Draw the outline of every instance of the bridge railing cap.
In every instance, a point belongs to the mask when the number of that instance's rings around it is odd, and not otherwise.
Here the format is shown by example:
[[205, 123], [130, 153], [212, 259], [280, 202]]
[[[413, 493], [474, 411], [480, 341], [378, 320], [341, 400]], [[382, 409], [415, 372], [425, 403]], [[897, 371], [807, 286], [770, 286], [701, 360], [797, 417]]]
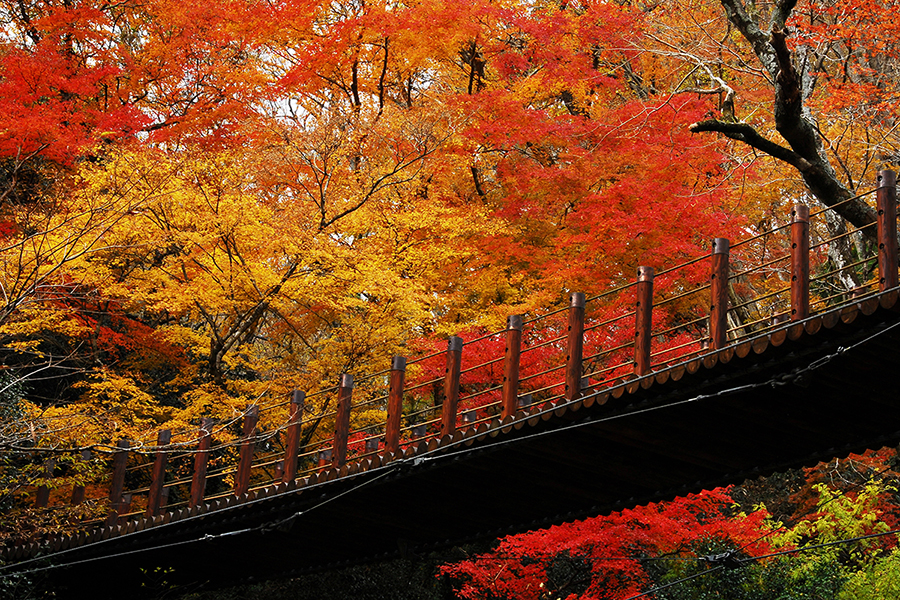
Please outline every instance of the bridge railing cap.
[[878, 187], [895, 187], [896, 183], [897, 175], [895, 171], [891, 169], [886, 169], [878, 172], [877, 179]]
[[795, 204], [793, 207], [791, 212], [792, 222], [808, 222], [809, 218], [809, 206], [802, 204]]
[[654, 277], [654, 271], [653, 267], [645, 266], [639, 266], [637, 270], [638, 281], [652, 281]]

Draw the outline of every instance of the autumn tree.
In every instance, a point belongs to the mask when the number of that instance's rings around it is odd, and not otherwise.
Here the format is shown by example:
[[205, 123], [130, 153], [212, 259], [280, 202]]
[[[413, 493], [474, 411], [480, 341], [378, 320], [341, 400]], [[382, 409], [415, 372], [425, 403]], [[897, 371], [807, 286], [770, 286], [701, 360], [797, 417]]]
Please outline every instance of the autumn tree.
[[788, 596], [793, 598], [852, 597], [867, 580], [880, 591], [872, 597], [887, 598], [896, 581], [896, 535], [877, 535], [893, 531], [895, 515], [891, 484], [873, 480], [844, 493], [824, 484], [816, 484], [816, 500], [791, 527], [780, 524], [760, 506], [750, 513], [737, 512], [727, 490], [718, 490], [504, 538], [491, 551], [442, 566], [441, 575], [452, 580], [458, 598], [630, 598], [645, 594], [671, 599], [716, 597], [753, 598]]
[[[837, 114], [827, 114], [822, 109], [830, 106], [845, 109], [843, 119], [853, 119], [853, 109], [859, 109], [862, 119], [871, 119], [871, 125], [883, 122], [870, 107], [879, 103], [878, 94], [870, 98], [863, 92], [889, 86], [889, 73], [874, 73], [873, 53], [878, 42], [861, 34], [865, 25], [851, 16], [854, 7], [849, 5], [809, 3], [798, 7], [796, 2], [777, 2], [760, 9], [742, 3], [724, 0], [722, 6], [729, 21], [752, 51], [758, 66], [757, 76], [764, 80], [771, 91], [774, 128], [787, 145], [767, 139], [765, 121], [757, 124], [740, 121], [738, 92], [720, 78], [711, 75], [712, 82], [719, 84], [713, 91], [722, 95], [721, 118], [703, 120], [690, 125], [693, 132], [718, 132], [786, 163], [796, 169], [811, 192], [824, 204], [834, 207], [847, 221], [860, 228], [874, 221], [874, 213], [859, 201], [849, 201], [859, 181], [891, 142], [890, 133], [877, 140], [870, 140], [861, 165], [848, 164], [845, 145], [850, 141], [841, 136], [831, 140], [828, 135]], [[845, 135], [862, 124], [848, 120]], [[839, 163], [843, 176], [839, 176], [832, 161]], [[842, 24], [833, 28], [835, 16]], [[885, 67], [889, 69], [889, 58], [885, 57]], [[857, 138], [853, 141], [861, 145], [864, 141]]]
[[[745, 220], [729, 181], [754, 179], [754, 164], [736, 159], [725, 141], [691, 134], [686, 125], [706, 117], [709, 96], [677, 87], [686, 74], [684, 57], [652, 52], [655, 14], [631, 6], [597, 3], [423, 2], [412, 5], [364, 2], [203, 5], [162, 1], [120, 4], [12, 2], [2, 5], [11, 33], [1, 56], [21, 74], [2, 79], [7, 101], [47, 123], [10, 135], [6, 243], [0, 251], [9, 301], [0, 321], [4, 367], [24, 380], [28, 419], [3, 442], [27, 450], [35, 444], [104, 447], [120, 436], [151, 445], [156, 428], [171, 427], [191, 441], [201, 416], [232, 424], [249, 404], [278, 405], [291, 390], [327, 391], [345, 371], [362, 381], [356, 398], [374, 398], [390, 356], [441, 346], [448, 335], [498, 330], [509, 313], [538, 313], [559, 307], [573, 289], [593, 294], [630, 282], [639, 264], [661, 267], [707, 254], [712, 236], [740, 237]], [[704, 309], [698, 300], [679, 302], [656, 316], [672, 324], [696, 321]], [[689, 289], [709, 274], [697, 269], [659, 281], [665, 292]], [[266, 412], [261, 426], [275, 432], [286, 416], [283, 408]], [[326, 415], [334, 396], [323, 393], [309, 403], [312, 414]], [[359, 418], [358, 426], [376, 425], [383, 403]], [[328, 436], [326, 419], [306, 432], [309, 441]], [[26, 165], [47, 177], [22, 188]], [[628, 301], [621, 299], [598, 310], [617, 311]], [[534, 372], [552, 356], [535, 354]], [[553, 334], [550, 328], [534, 333], [534, 343]], [[39, 82], [36, 94], [18, 93]]]
[[[803, 187], [772, 184], [769, 188], [783, 190], [799, 202], [807, 195], [834, 209], [825, 213], [828, 223], [828, 238], [838, 238], [827, 246], [831, 261], [845, 287], [852, 290], [865, 280], [850, 268], [859, 252], [855, 245], [874, 242], [874, 210], [856, 195], [876, 185], [876, 170], [896, 163], [893, 107], [885, 99], [894, 96], [896, 51], [886, 4], [861, 7], [851, 2], [773, 2], [760, 4], [738, 0], [722, 0], [720, 13], [710, 16], [707, 6], [687, 2], [670, 5], [690, 18], [660, 19], [653, 35], [655, 44], [643, 46], [653, 53], [683, 60], [685, 77], [677, 86], [656, 92], [698, 94], [713, 98], [709, 113], [688, 126], [695, 133], [712, 133], [731, 140], [750, 152], [745, 160], [756, 161], [761, 157], [775, 161], [767, 179], [795, 179]], [[704, 34], [698, 38], [690, 32], [705, 18]], [[847, 224], [862, 231], [859, 235], [847, 237]], [[663, 15], [669, 14], [665, 4], [651, 9]]]
[[[314, 390], [346, 370], [361, 373], [420, 335], [454, 333], [474, 324], [495, 327], [509, 311], [522, 312], [558, 303], [565, 287], [601, 287], [629, 278], [638, 261], [689, 258], [722, 230], [725, 200], [714, 183], [723, 174], [715, 147], [693, 144], [687, 133], [646, 137], [641, 122], [662, 133], [703, 107], [689, 98], [650, 109], [633, 84], [636, 68], [620, 32], [640, 27], [641, 14], [623, 7], [534, 5], [526, 10], [494, 5], [393, 7], [364, 3], [267, 7], [241, 3], [213, 8], [161, 2], [147, 5], [10, 4], [7, 14], [21, 36], [15, 52], [33, 62], [51, 39], [61, 40], [58, 55], [93, 77], [76, 98], [62, 90], [69, 112], [90, 112], [72, 149], [89, 160], [68, 163], [54, 202], [33, 213], [47, 222], [29, 226], [19, 215], [7, 252], [35, 283], [9, 276], [54, 327], [16, 308], [23, 303], [12, 296], [9, 347], [33, 353], [39, 332], [58, 331], [60, 351], [80, 353], [68, 398], [122, 386], [123, 398], [154, 397], [173, 407], [202, 406], [221, 389], [237, 404], [283, 393], [295, 384]], [[645, 175], [663, 165], [675, 165], [663, 185], [645, 185]], [[115, 114], [133, 121], [117, 128], [102, 125]], [[36, 293], [39, 285], [61, 292], [58, 299]], [[660, 215], [683, 231], [657, 228]], [[423, 27], [440, 28], [444, 37], [422, 35]], [[36, 243], [44, 254], [15, 252]], [[165, 421], [172, 411], [156, 410], [153, 419]], [[20, 152], [51, 152], [34, 143]], [[64, 215], [88, 215], [70, 224]], [[153, 365], [168, 364], [165, 376]]]

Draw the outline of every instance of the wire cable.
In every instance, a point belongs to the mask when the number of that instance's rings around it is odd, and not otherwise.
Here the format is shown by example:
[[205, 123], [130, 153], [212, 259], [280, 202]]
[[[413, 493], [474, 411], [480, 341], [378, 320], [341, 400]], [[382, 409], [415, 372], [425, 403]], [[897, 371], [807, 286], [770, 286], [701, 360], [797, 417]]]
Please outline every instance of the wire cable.
[[[468, 448], [454, 452], [443, 453], [438, 456], [426, 456], [439, 452], [440, 448], [427, 452], [421, 458], [422, 462], [448, 458], [472, 452], [496, 448], [506, 445], [534, 439], [561, 432], [622, 419], [630, 416], [648, 413], [715, 398], [766, 387], [781, 387], [798, 381], [802, 375], [822, 367], [838, 357], [900, 326], [899, 321], [847, 347], [839, 346], [836, 351], [813, 361], [803, 368], [771, 377], [765, 381], [752, 383], [727, 388], [711, 394], [702, 394], [686, 399], [657, 406], [632, 410], [601, 418], [591, 419], [523, 436], [510, 440], [504, 440], [473, 448]], [[523, 418], [529, 420], [557, 410], [565, 405], [548, 408]], [[609, 389], [596, 391], [581, 397], [576, 401], [581, 401], [607, 393]], [[651, 374], [629, 381], [626, 386], [656, 374]]]
[[[22, 571], [11, 570], [12, 568], [47, 560], [51, 555], [37, 557], [17, 563], [5, 565], [0, 565], [0, 576], [19, 575], [26, 575], [114, 558], [159, 550], [185, 545], [255, 532], [267, 533], [285, 525], [299, 517], [371, 484], [406, 466], [415, 459], [395, 461], [384, 467], [384, 472], [336, 495], [326, 499], [303, 511], [299, 511], [279, 521], [264, 523], [254, 527], [240, 529], [214, 534], [206, 534], [196, 538], [127, 551], [41, 567]], [[134, 535], [140, 532], [133, 532], [120, 536], [107, 538], [91, 544], [95, 546], [104, 543]], [[80, 546], [51, 554], [55, 557], [76, 551], [84, 547]], [[165, 524], [163, 526], [186, 521], [186, 519]], [[253, 502], [247, 502], [239, 506], [245, 506]]]
[[[26, 574], [120, 556], [127, 555], [255, 531], [270, 531], [311, 511], [378, 480], [383, 478], [403, 466], [417, 466], [430, 461], [447, 459], [466, 454], [487, 450], [542, 437], [552, 434], [647, 413], [763, 387], [778, 387], [797, 381], [802, 374], [820, 368], [836, 358], [900, 326], [899, 321], [847, 347], [841, 346], [834, 352], [812, 362], [802, 369], [795, 369], [789, 373], [774, 376], [765, 381], [730, 387], [712, 394], [700, 394], [691, 398], [658, 406], [634, 410], [598, 419], [591, 419], [561, 427], [484, 445], [476, 448], [468, 448], [433, 456], [443, 449], [437, 448], [410, 459], [394, 461], [385, 467], [385, 471], [377, 476], [307, 509], [275, 522], [265, 523], [255, 527], [218, 534], [209, 534], [196, 539], [109, 555], [56, 565], [52, 565], [29, 571], [11, 571], [18, 574]], [[14, 567], [19, 567], [46, 559], [48, 557], [37, 557], [14, 564], [0, 566], [0, 574]], [[562, 406], [556, 406], [522, 417], [529, 419], [557, 410]], [[135, 533], [100, 540], [96, 544], [121, 539]], [[579, 399], [579, 401], [604, 393], [608, 390], [598, 390]], [[898, 532], [892, 531], [855, 538], [864, 539]], [[81, 549], [81, 546], [52, 554], [58, 556]], [[166, 524], [183, 523], [184, 519]], [[245, 506], [260, 500], [255, 500], [241, 505]], [[783, 551], [784, 555], [797, 551]], [[835, 545], [835, 541], [826, 545]]]
[[722, 570], [726, 567], [719, 565], [721, 566], [714, 567], [706, 571], [704, 571], [664, 584], [660, 585], [641, 593], [629, 597], [625, 600], [632, 600], [653, 594], [661, 590], [678, 585], [687, 581]]
[[747, 564], [761, 560], [774, 557], [799, 553], [863, 540], [872, 539], [894, 534], [900, 534], [900, 528], [887, 531], [868, 534], [846, 539], [805, 546], [793, 549], [776, 552], [755, 557], [750, 557], [738, 560], [742, 565]]
[[798, 548], [776, 552], [754, 557], [742, 558], [736, 558], [737, 550], [712, 556], [702, 557], [702, 559], [718, 565], [716, 567], [664, 584], [654, 587], [639, 594], [631, 596], [625, 600], [632, 600], [649, 595], [670, 587], [681, 584], [687, 581], [725, 569], [739, 568], [764, 559], [810, 551], [900, 533], [900, 528], [888, 531], [875, 533], [824, 543], [805, 546]]

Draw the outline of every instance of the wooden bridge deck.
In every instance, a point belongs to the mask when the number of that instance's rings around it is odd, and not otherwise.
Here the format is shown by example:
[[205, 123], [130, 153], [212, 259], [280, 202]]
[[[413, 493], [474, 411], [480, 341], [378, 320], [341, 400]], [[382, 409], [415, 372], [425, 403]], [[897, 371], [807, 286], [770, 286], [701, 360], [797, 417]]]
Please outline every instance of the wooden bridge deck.
[[[547, 410], [528, 412], [412, 448], [391, 459], [366, 460], [251, 494], [249, 499], [223, 498], [194, 508], [58, 540], [45, 552], [50, 565], [71, 565], [50, 570], [61, 596], [89, 591], [94, 598], [144, 594], [161, 576], [170, 585], [225, 585], [244, 580], [279, 577], [445, 546], [477, 538], [488, 538], [636, 506], [865, 450], [900, 443], [900, 403], [893, 363], [900, 358], [900, 304], [897, 287], [865, 301], [790, 324], [766, 335]], [[32, 555], [36, 548], [26, 548], [6, 558], [19, 561]]]

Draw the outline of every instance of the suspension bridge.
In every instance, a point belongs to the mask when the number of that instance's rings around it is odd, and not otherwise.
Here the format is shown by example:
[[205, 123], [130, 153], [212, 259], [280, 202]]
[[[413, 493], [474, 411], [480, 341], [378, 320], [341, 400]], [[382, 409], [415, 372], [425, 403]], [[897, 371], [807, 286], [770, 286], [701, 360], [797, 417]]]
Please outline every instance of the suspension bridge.
[[[717, 237], [710, 252], [659, 272], [641, 266], [634, 281], [591, 297], [575, 292], [565, 307], [534, 316], [510, 315], [505, 330], [446, 341], [446, 349], [412, 358], [395, 357], [389, 368], [356, 379], [343, 375], [338, 386], [308, 394], [296, 390], [289, 401], [249, 407], [235, 424], [205, 420], [192, 432], [159, 431], [156, 444], [137, 453], [134, 440], [120, 440], [108, 476], [108, 517], [79, 531], [4, 548], [2, 574], [49, 574], [60, 593], [153, 595], [170, 588], [189, 589], [276, 578], [417, 553], [615, 511], [900, 442], [900, 406], [891, 364], [900, 357], [900, 333], [895, 174], [886, 170], [872, 194], [878, 217], [870, 226], [879, 244], [837, 273], [827, 258], [834, 246], [870, 232], [825, 235], [823, 212], [797, 205], [784, 225], [733, 244]], [[851, 291], [834, 283], [842, 275], [852, 275], [861, 283]], [[49, 490], [38, 488], [35, 505], [47, 506]], [[82, 502], [85, 488], [73, 489], [71, 502]], [[354, 415], [383, 415], [380, 421], [354, 419]]]

